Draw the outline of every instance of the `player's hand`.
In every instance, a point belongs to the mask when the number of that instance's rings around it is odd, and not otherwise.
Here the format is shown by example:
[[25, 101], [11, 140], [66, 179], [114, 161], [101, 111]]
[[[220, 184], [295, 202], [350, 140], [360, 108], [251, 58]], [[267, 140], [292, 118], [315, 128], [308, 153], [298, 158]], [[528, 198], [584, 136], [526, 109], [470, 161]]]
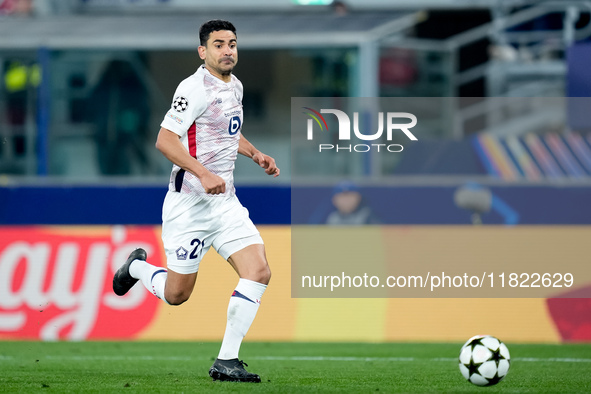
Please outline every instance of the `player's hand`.
[[252, 157], [253, 161], [258, 164], [262, 168], [263, 168], [268, 175], [272, 175], [275, 177], [279, 176], [281, 170], [277, 166], [273, 158], [260, 152], [256, 152]]
[[211, 195], [221, 194], [225, 193], [226, 188], [226, 184], [224, 179], [219, 176], [212, 173], [208, 171], [200, 177], [200, 181], [205, 190], [206, 194], [213, 194]]

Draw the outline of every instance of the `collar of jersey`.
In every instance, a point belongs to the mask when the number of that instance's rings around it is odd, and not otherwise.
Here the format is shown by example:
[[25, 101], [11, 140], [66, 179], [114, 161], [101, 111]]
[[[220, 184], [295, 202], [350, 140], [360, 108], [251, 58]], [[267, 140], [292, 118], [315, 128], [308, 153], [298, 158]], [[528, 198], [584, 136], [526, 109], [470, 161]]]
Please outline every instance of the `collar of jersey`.
[[231, 76], [231, 81], [226, 83], [220, 79], [215, 76], [213, 76], [210, 72], [205, 66], [206, 65], [201, 65], [200, 67], [203, 71], [206, 77], [209, 77], [212, 81], [213, 79], [214, 83], [224, 88], [233, 88], [234, 86], [234, 82], [233, 73]]

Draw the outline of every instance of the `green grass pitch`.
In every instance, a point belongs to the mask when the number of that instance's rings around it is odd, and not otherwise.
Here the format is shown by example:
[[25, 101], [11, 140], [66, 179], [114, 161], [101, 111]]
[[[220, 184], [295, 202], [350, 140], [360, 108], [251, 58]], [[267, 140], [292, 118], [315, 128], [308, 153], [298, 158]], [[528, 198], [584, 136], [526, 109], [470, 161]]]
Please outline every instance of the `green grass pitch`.
[[506, 379], [496, 386], [483, 388], [472, 385], [464, 380], [459, 371], [457, 357], [462, 344], [423, 344], [401, 343], [371, 344], [315, 343], [244, 343], [240, 355], [249, 365], [247, 369], [261, 375], [262, 384], [213, 382], [207, 373], [219, 348], [219, 343], [183, 342], [152, 343], [148, 342], [0, 342], [0, 392], [51, 392], [144, 393], [148, 392], [175, 393], [187, 392], [326, 393], [367, 393], [371, 392], [394, 393], [424, 393], [435, 392], [458, 393], [470, 392], [479, 393], [591, 393], [591, 344], [543, 345], [507, 344], [511, 353], [511, 368]]

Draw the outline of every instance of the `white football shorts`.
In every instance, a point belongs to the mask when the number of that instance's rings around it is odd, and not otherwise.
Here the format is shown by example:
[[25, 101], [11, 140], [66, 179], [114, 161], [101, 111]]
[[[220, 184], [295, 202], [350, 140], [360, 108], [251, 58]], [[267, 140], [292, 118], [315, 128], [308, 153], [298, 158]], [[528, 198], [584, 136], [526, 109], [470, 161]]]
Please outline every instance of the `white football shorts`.
[[226, 260], [234, 253], [250, 245], [264, 243], [258, 231], [250, 219], [247, 208], [243, 207], [236, 196], [195, 196], [176, 192], [168, 191], [163, 205], [162, 220], [162, 238], [167, 260], [168, 269], [181, 274], [189, 274], [198, 272], [200, 261], [211, 246]]

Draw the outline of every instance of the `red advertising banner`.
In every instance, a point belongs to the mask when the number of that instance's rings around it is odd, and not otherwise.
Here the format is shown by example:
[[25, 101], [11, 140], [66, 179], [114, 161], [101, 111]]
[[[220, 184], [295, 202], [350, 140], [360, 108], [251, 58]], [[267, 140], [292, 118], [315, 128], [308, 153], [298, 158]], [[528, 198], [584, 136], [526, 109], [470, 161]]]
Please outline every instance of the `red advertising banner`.
[[[0, 340], [96, 340], [107, 339], [130, 340], [221, 340], [225, 329], [228, 300], [238, 280], [236, 274], [220, 256], [211, 251], [203, 259], [196, 288], [190, 300], [180, 306], [173, 307], [156, 298], [141, 285], [134, 286], [125, 297], [117, 297], [112, 290], [112, 277], [134, 248], [143, 247], [151, 264], [165, 266], [158, 226], [67, 226], [53, 227], [31, 226], [0, 226]], [[423, 299], [408, 298], [334, 299], [292, 298], [291, 228], [287, 226], [261, 226], [273, 277], [248, 336], [249, 340], [276, 341], [441, 341], [462, 340], [476, 332], [491, 332], [515, 342], [546, 342], [591, 341], [589, 286], [582, 282], [572, 292], [562, 295], [573, 298], [509, 298]], [[404, 238], [403, 246], [410, 252], [401, 255], [400, 261], [411, 262], [412, 254], [424, 247], [425, 239], [442, 239], [451, 232], [462, 235], [463, 228], [417, 226], [400, 228], [396, 239]], [[534, 231], [536, 242], [550, 244], [565, 237], [565, 228], [547, 227], [542, 231], [538, 227], [521, 231]], [[577, 256], [584, 251], [584, 244], [578, 237], [588, 239], [589, 227], [581, 227], [569, 236], [578, 247], [572, 252]], [[439, 246], [422, 251], [424, 258], [443, 261], [456, 258], [454, 254], [442, 254]], [[497, 239], [506, 229], [497, 227], [490, 238]], [[466, 248], [475, 247], [468, 242]]]
[[154, 227], [115, 227], [0, 227], [0, 338], [11, 339], [72, 340], [123, 338], [133, 337], [153, 319], [159, 300], [152, 296], [141, 286], [136, 286], [122, 298], [112, 292], [112, 277], [117, 268], [125, 261], [132, 250], [141, 246], [147, 251], [150, 263], [162, 266], [162, 255], [157, 232]]

